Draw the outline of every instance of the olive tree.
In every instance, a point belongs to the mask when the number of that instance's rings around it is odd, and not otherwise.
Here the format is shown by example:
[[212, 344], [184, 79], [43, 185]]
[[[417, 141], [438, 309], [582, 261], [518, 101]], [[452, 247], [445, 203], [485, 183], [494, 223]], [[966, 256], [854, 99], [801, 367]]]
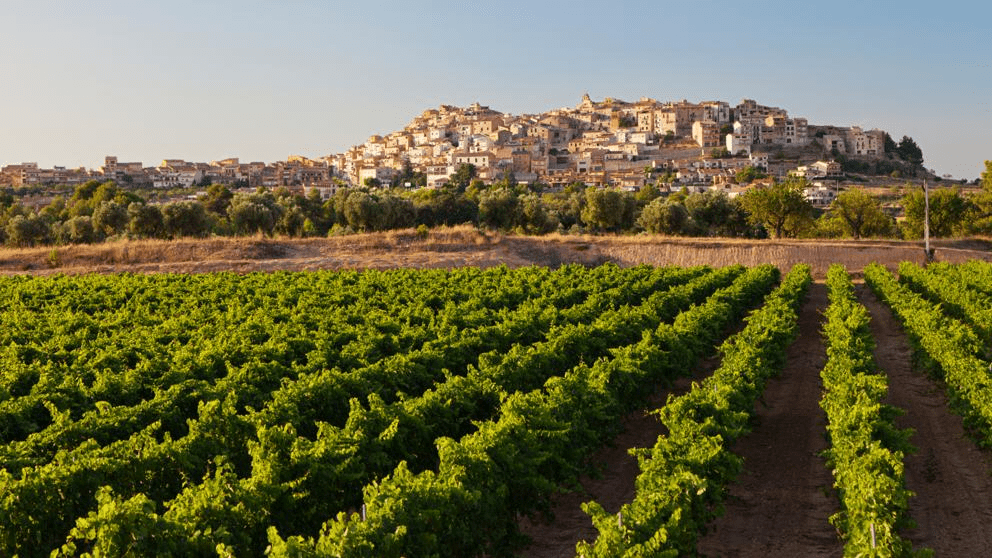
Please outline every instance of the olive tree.
[[882, 211], [881, 206], [877, 198], [858, 188], [852, 188], [840, 193], [833, 201], [830, 208], [832, 215], [839, 219], [846, 234], [856, 239], [867, 237], [891, 234], [893, 227], [892, 219]]
[[775, 239], [785, 236], [795, 236], [812, 223], [813, 205], [805, 198], [804, 191], [807, 184], [805, 179], [790, 179], [767, 186], [753, 188], [744, 194], [741, 202], [748, 215], [748, 220], [755, 224], [763, 226]]
[[637, 221], [637, 225], [650, 233], [656, 234], [677, 235], [683, 233], [688, 222], [689, 214], [685, 206], [677, 201], [658, 198], [646, 205]]

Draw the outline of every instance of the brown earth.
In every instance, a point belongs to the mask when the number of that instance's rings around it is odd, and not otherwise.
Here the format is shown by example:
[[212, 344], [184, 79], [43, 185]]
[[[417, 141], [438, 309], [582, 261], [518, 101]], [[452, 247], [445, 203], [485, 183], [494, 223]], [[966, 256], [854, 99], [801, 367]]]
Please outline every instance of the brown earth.
[[[572, 262], [592, 265], [611, 262], [624, 266], [643, 263], [657, 265], [712, 265], [773, 263], [786, 270], [799, 261], [811, 264], [815, 278], [823, 278], [830, 263], [839, 262], [857, 274], [870, 261], [878, 261], [893, 269], [900, 260], [922, 261], [922, 243], [894, 241], [755, 240], [663, 237], [646, 235], [632, 236], [551, 235], [543, 237], [508, 236], [482, 232], [468, 226], [434, 229], [423, 237], [411, 230], [322, 238], [298, 239], [270, 239], [259, 237], [192, 239], [169, 241], [124, 241], [106, 244], [0, 250], [0, 274], [106, 273], [121, 272], [148, 273], [193, 273], [217, 271], [249, 272], [254, 271], [338, 269], [383, 269], [399, 267], [432, 268], [545, 265], [554, 266]], [[992, 260], [992, 242], [978, 239], [935, 242], [937, 260], [956, 262], [972, 259]]]
[[828, 304], [824, 283], [813, 283], [799, 316], [799, 336], [787, 351], [787, 360], [781, 375], [768, 381], [762, 398], [757, 405], [755, 426], [750, 434], [738, 440], [730, 449], [744, 458], [744, 470], [735, 483], [728, 488], [724, 514], [710, 525], [710, 532], [700, 540], [699, 552], [707, 556], [736, 557], [780, 556], [830, 557], [843, 555], [842, 545], [827, 518], [836, 511], [836, 500], [831, 493], [832, 477], [819, 453], [827, 449], [825, 416], [819, 407], [821, 388], [819, 374], [826, 361], [825, 347], [821, 336], [822, 314]]
[[[530, 544], [516, 555], [525, 558], [554, 558], [575, 556], [575, 547], [579, 540], [593, 541], [598, 534], [589, 517], [581, 508], [582, 503], [595, 500], [612, 514], [635, 497], [635, 479], [639, 472], [638, 460], [628, 452], [629, 448], [652, 447], [664, 430], [663, 424], [647, 411], [630, 414], [623, 422], [623, 430], [611, 443], [600, 450], [590, 460], [597, 469], [597, 476], [580, 478], [580, 486], [572, 491], [554, 495], [552, 499], [552, 518], [522, 519], [520, 523], [521, 532], [531, 539]], [[692, 382], [701, 380], [719, 366], [719, 357], [712, 357], [703, 361], [691, 377], [677, 379], [670, 389], [659, 389], [649, 398], [648, 409], [656, 409], [664, 405], [668, 395], [679, 395], [691, 389]]]

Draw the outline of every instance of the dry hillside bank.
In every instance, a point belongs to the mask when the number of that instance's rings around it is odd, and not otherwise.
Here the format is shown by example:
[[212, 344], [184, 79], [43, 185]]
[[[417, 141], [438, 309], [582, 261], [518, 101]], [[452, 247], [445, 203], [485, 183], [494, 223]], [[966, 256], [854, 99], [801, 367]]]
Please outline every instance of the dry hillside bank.
[[[125, 241], [107, 244], [0, 250], [0, 274], [104, 273], [123, 272], [146, 273], [194, 273], [229, 270], [238, 272], [282, 270], [424, 268], [506, 265], [512, 267], [531, 265], [555, 266], [573, 262], [591, 265], [612, 262], [622, 266], [641, 264], [686, 266], [701, 264], [719, 265], [773, 263], [786, 270], [799, 261], [811, 264], [815, 278], [822, 278], [829, 264], [838, 261], [857, 274], [868, 262], [877, 261], [893, 268], [901, 260], [922, 262], [923, 251], [921, 242], [884, 241], [762, 240], [675, 238], [652, 236], [569, 236], [523, 237], [486, 234], [467, 226], [433, 230], [424, 238], [409, 230], [328, 238], [294, 239], [220, 238], [167, 241]], [[936, 241], [936, 259], [956, 263], [972, 259], [992, 260], [992, 241], [981, 239]]]

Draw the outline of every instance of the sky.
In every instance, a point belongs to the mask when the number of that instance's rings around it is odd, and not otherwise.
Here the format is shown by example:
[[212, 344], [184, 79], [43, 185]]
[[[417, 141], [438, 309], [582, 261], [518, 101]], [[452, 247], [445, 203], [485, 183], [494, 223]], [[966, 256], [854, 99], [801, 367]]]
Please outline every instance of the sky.
[[932, 2], [874, 0], [817, 2], [692, 0], [679, 1], [491, 0], [486, 3], [440, 0], [356, 2], [295, 0], [0, 0], [0, 165], [35, 162], [45, 169], [54, 166], [99, 168], [107, 154], [153, 166], [165, 158], [205, 162], [231, 157], [272, 163], [294, 155], [317, 157], [342, 152], [374, 135], [399, 130], [424, 110], [442, 104], [465, 106], [477, 102], [508, 114], [537, 113], [579, 103], [583, 94], [602, 98], [741, 102], [745, 98], [781, 108], [811, 123], [884, 129], [897, 141], [908, 135], [921, 147], [927, 168], [958, 178], [977, 179], [992, 154], [988, 131], [992, 130], [992, 4], [973, 0]]

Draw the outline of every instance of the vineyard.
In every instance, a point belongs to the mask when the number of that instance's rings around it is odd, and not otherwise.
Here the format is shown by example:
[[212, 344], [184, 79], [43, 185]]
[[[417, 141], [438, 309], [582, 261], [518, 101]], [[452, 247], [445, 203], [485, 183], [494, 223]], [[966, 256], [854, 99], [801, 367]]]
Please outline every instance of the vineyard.
[[[162, 555], [419, 557], [528, 555], [521, 520], [547, 521], [560, 494], [576, 491], [597, 469], [595, 455], [622, 433], [624, 417], [651, 411], [662, 432], [650, 444], [630, 449], [639, 466], [631, 498], [618, 507], [586, 497], [581, 506], [593, 534], [569, 541], [570, 556], [694, 556], [720, 515], [733, 515], [733, 488], [750, 463], [735, 451], [759, 425], [766, 385], [790, 373], [789, 355], [805, 315], [814, 312], [827, 357], [815, 380], [828, 444], [818, 465], [831, 474], [832, 514], [821, 523], [835, 533], [836, 556], [909, 556], [928, 552], [913, 539], [913, 495], [904, 467], [916, 449], [912, 430], [898, 425], [899, 407], [886, 399], [890, 384], [875, 357], [871, 319], [844, 267], [832, 266], [827, 274], [828, 306], [810, 306], [811, 268], [800, 264], [784, 275], [773, 265], [712, 267], [573, 266], [426, 270], [4, 277], [0, 281], [5, 306], [0, 319], [0, 556]], [[919, 370], [932, 375], [978, 448], [992, 446], [992, 265], [971, 264], [901, 265], [897, 276], [877, 264], [864, 269], [865, 282], [902, 322]], [[698, 377], [705, 359], [713, 369]]]

